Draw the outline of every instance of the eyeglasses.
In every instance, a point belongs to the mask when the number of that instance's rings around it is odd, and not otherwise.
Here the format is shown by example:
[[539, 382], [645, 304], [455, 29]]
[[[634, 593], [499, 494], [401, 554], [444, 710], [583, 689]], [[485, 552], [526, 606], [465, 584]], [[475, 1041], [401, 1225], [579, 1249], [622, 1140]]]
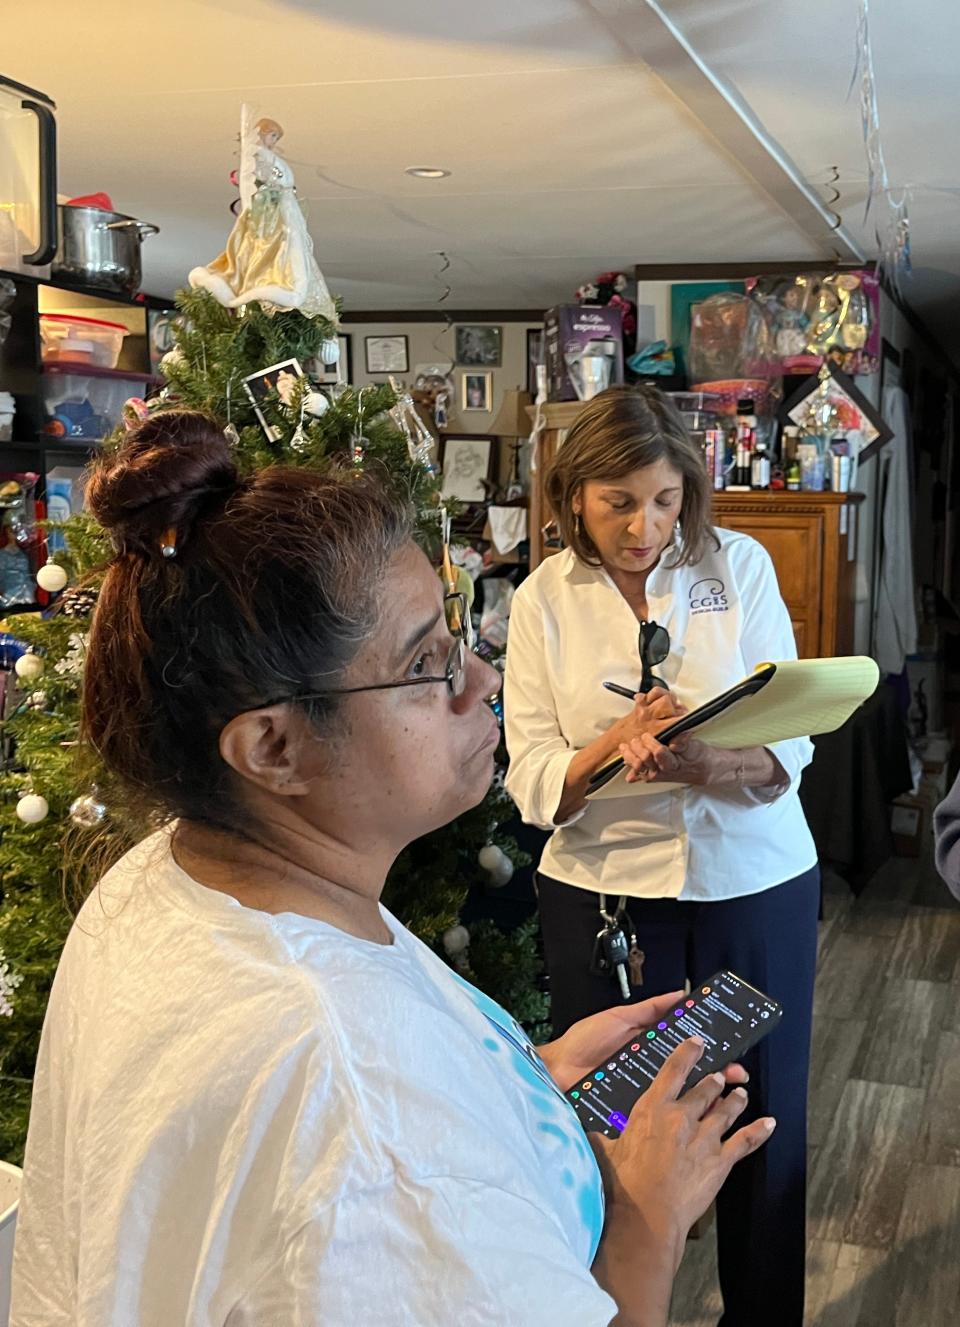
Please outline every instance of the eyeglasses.
[[444, 595], [444, 611], [448, 628], [454, 639], [447, 661], [446, 670], [442, 676], [419, 676], [388, 682], [343, 688], [332, 688], [280, 697], [256, 707], [265, 709], [281, 703], [301, 702], [333, 696], [392, 689], [427, 684], [446, 684], [452, 697], [462, 696], [466, 685], [466, 663], [468, 647], [472, 645], [473, 633], [466, 597], [462, 592]]
[[639, 691], [645, 695], [655, 686], [666, 687], [666, 683], [652, 674], [652, 668], [663, 662], [668, 656], [670, 649], [670, 638], [666, 628], [654, 622], [642, 621], [639, 634], [639, 649], [642, 671]]

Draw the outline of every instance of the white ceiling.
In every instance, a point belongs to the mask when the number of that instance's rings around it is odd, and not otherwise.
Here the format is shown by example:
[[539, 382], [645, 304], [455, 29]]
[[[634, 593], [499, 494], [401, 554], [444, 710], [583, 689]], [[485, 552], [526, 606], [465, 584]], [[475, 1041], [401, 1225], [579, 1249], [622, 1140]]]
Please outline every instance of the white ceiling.
[[[232, 221], [228, 209], [241, 101], [281, 121], [320, 260], [331, 286], [354, 309], [429, 309], [441, 291], [437, 250], [449, 254], [450, 307], [546, 308], [603, 268], [649, 263], [828, 258], [830, 246], [750, 175], [644, 61], [651, 14], [643, 0], [354, 0], [165, 0], [162, 6], [137, 0], [44, 0], [41, 37], [34, 21], [5, 26], [1, 72], [47, 92], [58, 104], [62, 193], [110, 192], [117, 208], [162, 227], [144, 248], [145, 288], [164, 295], [183, 283], [188, 268], [217, 254]], [[838, 165], [845, 227], [873, 250], [860, 225], [865, 175], [857, 99], [847, 100], [856, 31], [856, 0], [660, 0], [714, 72], [731, 82], [809, 180], [818, 184]], [[955, 63], [960, 44], [960, 7], [952, 0], [930, 0], [921, 8], [874, 0], [873, 28], [885, 147], [893, 181], [913, 184], [914, 258], [918, 267], [950, 273], [953, 283], [919, 274], [913, 290], [922, 302], [951, 311], [960, 289], [960, 156], [954, 142], [960, 109]], [[409, 179], [404, 166], [444, 165], [453, 175], [437, 182]]]

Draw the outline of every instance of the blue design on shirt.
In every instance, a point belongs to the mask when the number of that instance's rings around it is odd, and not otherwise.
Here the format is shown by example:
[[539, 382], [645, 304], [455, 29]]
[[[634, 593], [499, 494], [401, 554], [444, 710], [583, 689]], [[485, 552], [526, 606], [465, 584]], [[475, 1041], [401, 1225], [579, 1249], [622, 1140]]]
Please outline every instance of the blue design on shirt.
[[483, 1047], [498, 1055], [503, 1048], [508, 1051], [512, 1067], [528, 1089], [524, 1094], [535, 1114], [552, 1117], [537, 1124], [538, 1133], [557, 1140], [564, 1151], [564, 1166], [559, 1175], [564, 1190], [571, 1191], [579, 1184], [576, 1194], [569, 1192], [573, 1210], [589, 1236], [591, 1264], [598, 1248], [604, 1221], [604, 1197], [601, 1177], [592, 1149], [586, 1144], [583, 1130], [575, 1110], [556, 1084], [535, 1048], [519, 1024], [502, 1007], [455, 972], [451, 972], [479, 1012], [483, 1014], [496, 1038], [483, 1037]]

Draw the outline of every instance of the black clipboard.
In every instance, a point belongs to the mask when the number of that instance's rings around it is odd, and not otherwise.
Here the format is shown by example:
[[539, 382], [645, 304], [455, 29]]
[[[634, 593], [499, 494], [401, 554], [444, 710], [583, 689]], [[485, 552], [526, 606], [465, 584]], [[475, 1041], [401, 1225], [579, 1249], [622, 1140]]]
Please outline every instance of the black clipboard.
[[[679, 736], [695, 729], [707, 721], [722, 713], [735, 703], [762, 690], [776, 672], [776, 663], [765, 663], [748, 677], [721, 694], [680, 718], [658, 735], [657, 741], [665, 745]], [[589, 777], [587, 796], [603, 787], [623, 770], [625, 763], [620, 756], [613, 761], [603, 766]]]

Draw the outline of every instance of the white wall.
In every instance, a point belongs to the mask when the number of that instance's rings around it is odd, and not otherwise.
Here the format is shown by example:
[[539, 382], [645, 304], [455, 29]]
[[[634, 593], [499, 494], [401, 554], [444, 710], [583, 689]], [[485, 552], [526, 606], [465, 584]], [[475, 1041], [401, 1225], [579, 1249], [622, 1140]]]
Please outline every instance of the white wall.
[[[405, 322], [400, 314], [396, 319], [377, 323], [343, 321], [342, 330], [350, 335], [353, 363], [351, 378], [356, 387], [387, 380], [384, 374], [367, 374], [364, 337], [406, 334], [408, 340], [409, 372], [396, 376], [410, 384], [414, 382], [418, 365], [439, 362], [452, 363], [454, 352], [454, 329], [443, 322]], [[493, 324], [502, 327], [502, 366], [491, 368], [493, 391], [490, 411], [464, 411], [460, 409], [462, 382], [465, 373], [482, 371], [454, 367], [452, 371], [456, 388], [457, 399], [451, 412], [447, 432], [490, 433], [506, 389], [520, 387], [525, 389], [527, 380], [527, 330], [541, 327], [542, 323], [526, 323], [501, 322]]]

